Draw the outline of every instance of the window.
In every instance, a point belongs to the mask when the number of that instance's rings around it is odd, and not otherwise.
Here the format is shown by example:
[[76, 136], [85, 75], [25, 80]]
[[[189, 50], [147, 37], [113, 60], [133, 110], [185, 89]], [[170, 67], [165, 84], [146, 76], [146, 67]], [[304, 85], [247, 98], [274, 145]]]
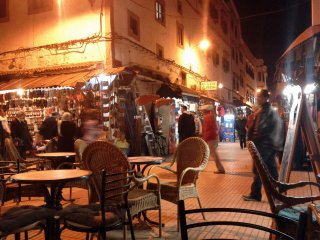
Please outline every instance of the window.
[[180, 72], [181, 80], [181, 85], [187, 86], [186, 85], [186, 80], [187, 76], [186, 72], [182, 71]]
[[182, 24], [178, 23], [177, 24], [177, 45], [181, 47], [185, 46], [184, 45], [184, 29]]
[[164, 50], [162, 46], [158, 44], [156, 44], [156, 53], [159, 58], [164, 58]]
[[215, 2], [210, 2], [210, 6], [209, 11], [210, 11], [209, 13], [212, 20], [217, 23], [219, 20], [219, 12], [214, 3]]
[[241, 71], [240, 74], [240, 86], [243, 87], [244, 87], [244, 83], [243, 78], [244, 73]]
[[239, 56], [240, 62], [243, 63], [243, 55], [241, 51], [239, 54]]
[[183, 13], [182, 3], [181, 0], [177, 0], [177, 9], [178, 13], [182, 15]]
[[232, 58], [234, 61], [235, 57], [235, 50], [233, 46], [232, 48]]
[[221, 16], [221, 25], [222, 29], [225, 34], [228, 34], [228, 23], [226, 19], [227, 19], [227, 17], [225, 13], [224, 12]]
[[50, 11], [53, 9], [53, 0], [28, 0], [28, 15], [41, 13], [45, 12]]
[[218, 66], [219, 64], [219, 55], [217, 51], [213, 50], [212, 51], [212, 60], [214, 65]]
[[128, 10], [128, 35], [134, 38], [139, 41], [140, 39], [140, 22], [139, 17], [132, 12]]
[[230, 70], [230, 64], [228, 60], [224, 57], [223, 56], [222, 63], [224, 72], [229, 72]]
[[162, 0], [156, 0], [155, 3], [155, 14], [156, 20], [160, 23], [164, 25], [165, 23], [165, 8], [164, 1]]
[[9, 21], [9, 0], [0, 0], [0, 22], [5, 22]]

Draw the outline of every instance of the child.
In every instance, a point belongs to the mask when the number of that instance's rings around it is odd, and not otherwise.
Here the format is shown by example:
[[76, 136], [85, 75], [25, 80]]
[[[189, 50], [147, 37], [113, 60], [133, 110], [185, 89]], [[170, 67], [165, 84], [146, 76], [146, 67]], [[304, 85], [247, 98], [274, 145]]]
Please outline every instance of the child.
[[114, 143], [116, 147], [117, 146], [125, 155], [128, 155], [129, 151], [129, 144], [126, 139], [125, 136], [125, 134], [123, 132], [119, 131], [117, 135], [117, 138], [116, 138]]

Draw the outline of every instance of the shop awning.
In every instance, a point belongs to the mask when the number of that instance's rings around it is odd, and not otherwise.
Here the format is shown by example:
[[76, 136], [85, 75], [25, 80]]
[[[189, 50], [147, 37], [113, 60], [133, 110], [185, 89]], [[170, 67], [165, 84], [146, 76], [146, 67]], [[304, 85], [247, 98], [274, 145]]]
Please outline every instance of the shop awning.
[[181, 90], [178, 86], [171, 84], [162, 84], [161, 86], [156, 93], [157, 94], [161, 97], [166, 98], [178, 98], [182, 99], [182, 94]]
[[7, 90], [20, 89], [18, 88], [25, 89], [42, 88], [55, 87], [59, 86], [60, 87], [75, 87], [77, 83], [85, 82], [102, 72], [102, 70], [92, 70], [90, 71], [83, 71], [75, 73], [62, 74], [56, 75], [42, 76], [25, 78], [13, 79], [0, 83], [0, 91]]
[[184, 86], [181, 85], [179, 86], [182, 92], [182, 96], [183, 100], [195, 102], [199, 102], [199, 97], [200, 99], [199, 93], [195, 90], [188, 88]]

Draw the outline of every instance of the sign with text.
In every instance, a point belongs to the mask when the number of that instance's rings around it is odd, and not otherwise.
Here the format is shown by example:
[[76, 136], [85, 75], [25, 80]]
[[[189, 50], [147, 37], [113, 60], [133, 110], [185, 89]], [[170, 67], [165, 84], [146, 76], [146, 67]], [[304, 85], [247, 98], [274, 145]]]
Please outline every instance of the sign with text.
[[217, 90], [217, 81], [208, 81], [206, 82], [201, 82], [201, 90]]

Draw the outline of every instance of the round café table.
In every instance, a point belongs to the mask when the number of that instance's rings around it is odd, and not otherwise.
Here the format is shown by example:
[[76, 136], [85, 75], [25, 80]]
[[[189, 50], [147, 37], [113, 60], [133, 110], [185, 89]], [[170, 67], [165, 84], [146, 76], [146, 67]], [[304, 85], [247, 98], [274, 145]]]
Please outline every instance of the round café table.
[[[149, 156], [134, 156], [132, 157], [128, 157], [128, 159], [129, 163], [133, 165], [133, 166], [137, 166], [137, 172], [141, 172], [142, 174], [143, 175], [147, 167], [151, 165], [157, 165], [161, 164], [164, 160], [164, 158], [163, 157]], [[142, 171], [139, 169], [141, 169], [141, 165], [145, 165], [144, 166], [142, 169]]]
[[[53, 163], [57, 160], [63, 158], [69, 159], [68, 158], [76, 156], [76, 153], [74, 152], [49, 152], [47, 153], [42, 153], [36, 154], [37, 157], [44, 158], [49, 160], [53, 162]], [[56, 167], [58, 166], [54, 167], [54, 170]], [[52, 164], [51, 165], [52, 167]]]
[[[62, 188], [65, 183], [76, 180], [87, 179], [92, 175], [92, 172], [87, 170], [71, 169], [63, 169], [59, 170], [54, 170], [32, 171], [17, 174], [10, 177], [9, 181], [22, 184], [37, 184], [42, 188], [45, 195], [45, 203], [44, 207], [53, 208], [59, 210], [62, 208], [61, 202], [62, 196]], [[49, 239], [56, 240], [58, 235], [56, 225], [54, 219], [47, 219], [48, 235]], [[48, 189], [49, 186], [50, 192]]]
[[[62, 197], [61, 192], [64, 184], [71, 181], [84, 179], [88, 179], [92, 172], [87, 170], [71, 169], [63, 169], [59, 170], [54, 170], [32, 171], [26, 172], [13, 175], [8, 179], [12, 182], [24, 184], [36, 184], [40, 186], [44, 191], [45, 197], [46, 207], [51, 208], [60, 209], [62, 208], [61, 201]], [[51, 189], [49, 193], [48, 187]]]

